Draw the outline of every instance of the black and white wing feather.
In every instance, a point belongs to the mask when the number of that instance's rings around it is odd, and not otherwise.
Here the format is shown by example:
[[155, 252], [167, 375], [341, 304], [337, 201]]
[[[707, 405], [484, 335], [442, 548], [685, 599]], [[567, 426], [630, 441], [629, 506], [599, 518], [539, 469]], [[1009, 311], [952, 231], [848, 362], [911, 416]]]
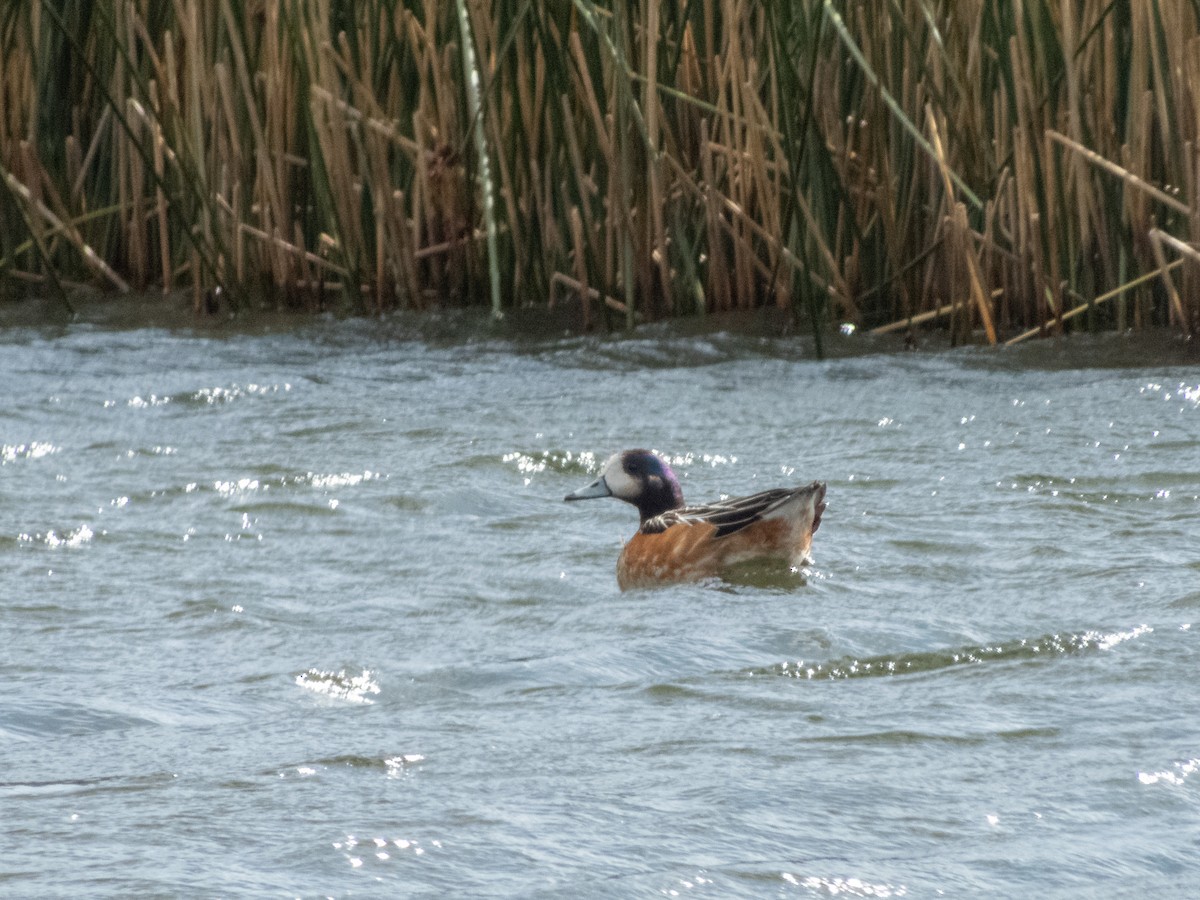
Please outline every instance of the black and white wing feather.
[[763, 519], [770, 512], [791, 498], [797, 490], [779, 488], [744, 497], [725, 500], [703, 505], [687, 506], [669, 511], [647, 520], [641, 525], [640, 532], [647, 534], [659, 533], [676, 524], [710, 524], [716, 527], [715, 538], [719, 538], [736, 532]]

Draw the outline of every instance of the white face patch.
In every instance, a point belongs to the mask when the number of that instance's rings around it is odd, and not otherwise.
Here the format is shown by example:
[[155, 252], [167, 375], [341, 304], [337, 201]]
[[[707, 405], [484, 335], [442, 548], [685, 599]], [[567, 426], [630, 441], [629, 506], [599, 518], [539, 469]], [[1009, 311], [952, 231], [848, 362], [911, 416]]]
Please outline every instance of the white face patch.
[[622, 463], [622, 454], [615, 454], [605, 464], [602, 475], [613, 496], [628, 501], [636, 501], [642, 490], [641, 484], [626, 473]]

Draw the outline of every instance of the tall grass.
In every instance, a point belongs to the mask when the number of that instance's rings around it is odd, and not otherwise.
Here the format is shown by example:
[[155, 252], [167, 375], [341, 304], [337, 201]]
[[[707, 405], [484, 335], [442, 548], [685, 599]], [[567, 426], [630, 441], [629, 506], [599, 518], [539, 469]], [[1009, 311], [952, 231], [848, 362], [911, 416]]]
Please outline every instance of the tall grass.
[[883, 5], [830, 0], [641, 0], [456, 0], [279, 0], [169, 0], [34, 0], [0, 7], [0, 291], [39, 281], [191, 291], [197, 310], [209, 309], [217, 286], [225, 302], [366, 312], [477, 303], [503, 308], [573, 303], [584, 327], [615, 327], [672, 315], [774, 306], [820, 338], [832, 322], [899, 331], [937, 322], [959, 339], [1011, 340], [1073, 328], [1169, 325], [1191, 334], [1200, 323], [1200, 0], [1060, 0], [897, 0]]

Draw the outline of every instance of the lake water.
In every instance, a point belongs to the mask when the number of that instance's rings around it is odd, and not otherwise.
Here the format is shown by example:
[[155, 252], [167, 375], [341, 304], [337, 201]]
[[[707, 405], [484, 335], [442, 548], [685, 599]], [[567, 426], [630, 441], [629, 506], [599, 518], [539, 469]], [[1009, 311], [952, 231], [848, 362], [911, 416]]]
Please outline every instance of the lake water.
[[[1195, 896], [1200, 869], [1200, 367], [1188, 345], [1167, 334], [1071, 338], [1007, 350], [922, 348], [844, 337], [818, 362], [807, 341], [679, 327], [604, 338], [514, 338], [402, 318], [253, 328], [11, 327], [0, 334], [0, 678], [0, 896], [671, 897]], [[613, 568], [637, 513], [621, 502], [562, 503], [615, 450], [636, 445], [663, 451], [693, 502], [825, 479], [829, 504], [807, 573], [620, 593]]]

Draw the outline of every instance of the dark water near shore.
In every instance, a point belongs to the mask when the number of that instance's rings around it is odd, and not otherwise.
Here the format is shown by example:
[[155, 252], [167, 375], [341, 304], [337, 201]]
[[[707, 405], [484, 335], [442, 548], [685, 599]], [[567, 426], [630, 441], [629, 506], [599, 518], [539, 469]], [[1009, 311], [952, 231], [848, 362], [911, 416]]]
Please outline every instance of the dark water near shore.
[[[867, 354], [896, 345], [845, 339], [820, 363], [803, 340], [649, 330], [635, 338], [515, 340], [424, 334], [399, 319], [232, 332], [80, 326], [0, 331], [0, 367], [8, 395], [0, 410], [0, 895], [801, 897], [848, 896], [1194, 896], [1200, 870], [1200, 366], [1171, 335], [1083, 338], [1004, 351], [972, 349]], [[667, 453], [693, 501], [821, 478], [829, 483], [829, 508], [803, 578], [619, 593], [613, 566], [636, 513], [621, 503], [563, 504], [613, 450], [643, 444]]]

